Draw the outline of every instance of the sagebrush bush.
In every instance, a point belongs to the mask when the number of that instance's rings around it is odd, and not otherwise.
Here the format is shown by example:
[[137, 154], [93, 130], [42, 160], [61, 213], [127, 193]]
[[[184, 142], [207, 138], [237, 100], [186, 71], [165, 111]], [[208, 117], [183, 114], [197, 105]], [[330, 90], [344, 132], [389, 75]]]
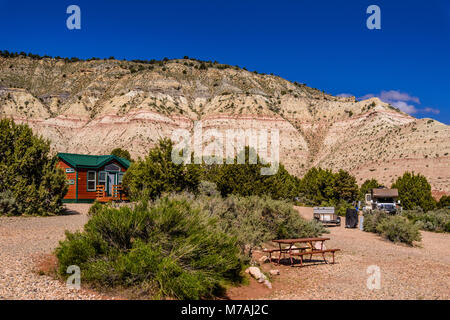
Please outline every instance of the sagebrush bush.
[[220, 230], [215, 219], [207, 212], [194, 205], [189, 198], [165, 197], [154, 202], [142, 202], [133, 206], [123, 206], [117, 209], [107, 205], [97, 208], [86, 225], [82, 233], [66, 233], [66, 240], [61, 241], [56, 253], [59, 263], [59, 274], [65, 278], [67, 266], [75, 264], [81, 268], [82, 278], [91, 283], [103, 286], [131, 286], [151, 291], [152, 295], [156, 297], [170, 296], [180, 299], [196, 299], [207, 298], [222, 294], [226, 283], [238, 283], [242, 280], [241, 274], [244, 264], [241, 258], [236, 238]]
[[367, 232], [377, 233], [377, 225], [384, 219], [388, 217], [388, 214], [383, 211], [378, 210], [374, 210], [372, 213], [368, 213], [364, 214], [363, 226], [363, 230]]
[[90, 207], [88, 211], [88, 215], [93, 215], [102, 210], [102, 209], [104, 205], [96, 200], [95, 200], [93, 204]]
[[376, 228], [378, 233], [385, 237], [391, 241], [396, 242], [402, 242], [407, 244], [412, 245], [414, 241], [421, 241], [421, 235], [419, 231], [419, 227], [411, 222], [407, 218], [400, 216], [389, 216], [388, 218], [384, 219], [378, 224]]
[[199, 197], [196, 201], [197, 205], [209, 212], [211, 216], [216, 218], [222, 231], [236, 236], [242, 253], [251, 256], [252, 250], [266, 242], [275, 239], [312, 237], [319, 236], [324, 233], [329, 233], [322, 224], [314, 220], [308, 221], [302, 218], [289, 202], [281, 200], [274, 200], [267, 196], [263, 197], [254, 196], [248, 197], [230, 196], [223, 199], [217, 198]]
[[450, 234], [450, 221], [447, 223], [446, 223], [444, 228], [445, 232], [449, 232]]
[[412, 245], [414, 241], [420, 241], [421, 237], [418, 226], [413, 223], [403, 216], [396, 215], [392, 216], [382, 211], [376, 210], [372, 213], [368, 213], [364, 215], [363, 230], [367, 232], [377, 233], [391, 241], [396, 242], [401, 242]]
[[402, 214], [404, 216], [417, 225], [420, 229], [428, 231], [441, 232], [450, 232], [448, 227], [450, 224], [450, 209], [440, 209], [429, 211], [425, 213], [422, 209], [418, 207], [412, 210], [404, 210]]
[[20, 207], [16, 200], [14, 195], [12, 191], [10, 190], [6, 190], [2, 192], [0, 192], [0, 214], [11, 215], [16, 215], [20, 213]]
[[217, 189], [217, 185], [213, 182], [202, 180], [199, 185], [199, 194], [209, 196], [219, 196], [220, 194], [218, 190]]

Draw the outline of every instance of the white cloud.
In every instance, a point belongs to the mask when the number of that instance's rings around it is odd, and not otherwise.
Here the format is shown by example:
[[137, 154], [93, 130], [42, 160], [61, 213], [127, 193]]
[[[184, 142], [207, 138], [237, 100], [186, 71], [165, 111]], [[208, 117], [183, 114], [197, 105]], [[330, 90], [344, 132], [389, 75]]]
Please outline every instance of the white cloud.
[[410, 114], [414, 114], [418, 112], [418, 109], [413, 105], [405, 103], [407, 102], [401, 101], [395, 101], [397, 102], [392, 102], [391, 104], [399, 109], [404, 112]]
[[439, 114], [440, 112], [440, 110], [434, 108], [428, 107], [427, 107], [422, 110], [427, 113]]
[[358, 100], [364, 100], [369, 99], [377, 96], [373, 94], [366, 94], [366, 95], [359, 97]]
[[351, 97], [355, 96], [352, 94], [346, 93], [342, 93], [337, 95], [339, 97]]
[[402, 111], [409, 114], [424, 113], [428, 113], [439, 114], [440, 110], [429, 107], [423, 108], [418, 108], [415, 104], [421, 104], [420, 99], [407, 93], [402, 92], [398, 90], [391, 90], [387, 91], [383, 90], [378, 94], [367, 94], [363, 96], [358, 98], [358, 100], [365, 100], [370, 98], [377, 97], [381, 100], [392, 105], [396, 107]]
[[420, 104], [420, 99], [417, 97], [412, 96], [407, 93], [405, 93], [395, 90], [392, 90], [388, 91], [381, 91], [380, 95], [379, 96], [381, 100], [386, 101], [411, 101]]

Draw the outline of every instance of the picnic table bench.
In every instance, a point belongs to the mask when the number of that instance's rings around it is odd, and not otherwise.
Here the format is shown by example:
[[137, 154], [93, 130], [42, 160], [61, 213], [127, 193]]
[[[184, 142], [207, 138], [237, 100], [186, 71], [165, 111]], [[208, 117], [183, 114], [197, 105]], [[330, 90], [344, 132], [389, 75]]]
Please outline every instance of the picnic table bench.
[[[281, 255], [285, 256], [286, 252], [288, 254], [292, 266], [293, 264], [293, 257], [299, 256], [300, 260], [300, 266], [303, 266], [303, 256], [310, 255], [310, 261], [313, 255], [321, 254], [323, 258], [325, 263], [328, 263], [325, 257], [325, 253], [332, 253], [333, 261], [334, 265], [335, 261], [334, 255], [336, 251], [340, 251], [340, 249], [326, 249], [324, 246], [324, 242], [331, 239], [329, 238], [323, 238], [318, 237], [314, 238], [310, 238], [288, 239], [282, 239], [272, 240], [273, 242], [278, 243], [280, 249], [274, 249], [266, 250], [269, 254], [269, 259], [272, 263], [272, 253], [279, 252], [278, 261], [280, 265]], [[304, 243], [308, 244], [308, 247], [292, 248], [297, 243], [304, 244]], [[282, 244], [288, 245], [288, 248], [281, 248]], [[320, 243], [320, 248], [313, 244], [315, 243]]]

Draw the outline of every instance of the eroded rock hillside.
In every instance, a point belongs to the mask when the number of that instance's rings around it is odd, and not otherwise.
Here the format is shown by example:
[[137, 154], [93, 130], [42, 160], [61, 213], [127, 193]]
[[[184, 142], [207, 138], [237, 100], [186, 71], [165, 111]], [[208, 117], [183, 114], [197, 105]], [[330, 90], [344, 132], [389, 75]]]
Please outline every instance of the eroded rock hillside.
[[280, 132], [280, 158], [290, 172], [300, 176], [313, 165], [336, 170], [341, 168], [351, 171], [361, 184], [366, 178], [374, 177], [387, 185], [408, 169], [427, 175], [435, 193], [450, 192], [450, 127], [433, 119], [416, 119], [375, 98], [358, 102], [353, 98], [336, 97], [299, 83], [293, 83], [276, 76], [253, 73], [236, 67], [187, 59], [172, 60], [148, 63], [113, 60], [70, 61], [62, 59], [36, 59], [20, 56], [13, 58], [0, 57], [0, 117], [9, 117], [18, 122], [26, 122], [38, 133], [51, 140], [55, 151], [94, 154], [107, 153], [116, 147], [126, 148], [135, 157], [142, 156], [162, 137], [170, 137], [174, 129], [182, 127], [192, 131], [194, 120], [202, 120], [203, 128], [216, 128], [224, 132], [228, 129], [265, 128], [278, 128]]

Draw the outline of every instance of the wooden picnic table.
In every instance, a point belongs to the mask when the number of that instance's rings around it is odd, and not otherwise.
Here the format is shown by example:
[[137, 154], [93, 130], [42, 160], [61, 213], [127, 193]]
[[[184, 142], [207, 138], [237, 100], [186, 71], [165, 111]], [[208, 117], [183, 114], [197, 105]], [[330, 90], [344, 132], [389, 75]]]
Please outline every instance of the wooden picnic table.
[[[279, 247], [279, 252], [280, 252], [278, 260], [278, 264], [280, 264], [281, 254], [284, 253], [288, 253], [290, 260], [292, 266], [293, 264], [293, 256], [300, 256], [302, 265], [303, 261], [302, 255], [307, 251], [305, 250], [310, 248], [312, 250], [307, 254], [311, 254], [320, 253], [324, 254], [324, 248], [323, 250], [324, 245], [323, 245], [325, 241], [330, 240], [330, 238], [318, 237], [314, 237], [312, 238], [285, 239], [280, 239], [272, 240], [273, 242], [278, 243]], [[291, 248], [297, 243], [305, 243], [309, 244], [309, 247], [295, 248]], [[316, 249], [313, 242], [321, 242], [320, 249]], [[282, 244], [290, 245], [287, 249], [281, 248]], [[333, 264], [334, 262], [334, 251], [333, 253]], [[300, 251], [299, 253], [295, 253], [294, 251]], [[330, 249], [333, 250], [340, 250], [338, 249]], [[326, 263], [325, 256], [324, 258]]]

